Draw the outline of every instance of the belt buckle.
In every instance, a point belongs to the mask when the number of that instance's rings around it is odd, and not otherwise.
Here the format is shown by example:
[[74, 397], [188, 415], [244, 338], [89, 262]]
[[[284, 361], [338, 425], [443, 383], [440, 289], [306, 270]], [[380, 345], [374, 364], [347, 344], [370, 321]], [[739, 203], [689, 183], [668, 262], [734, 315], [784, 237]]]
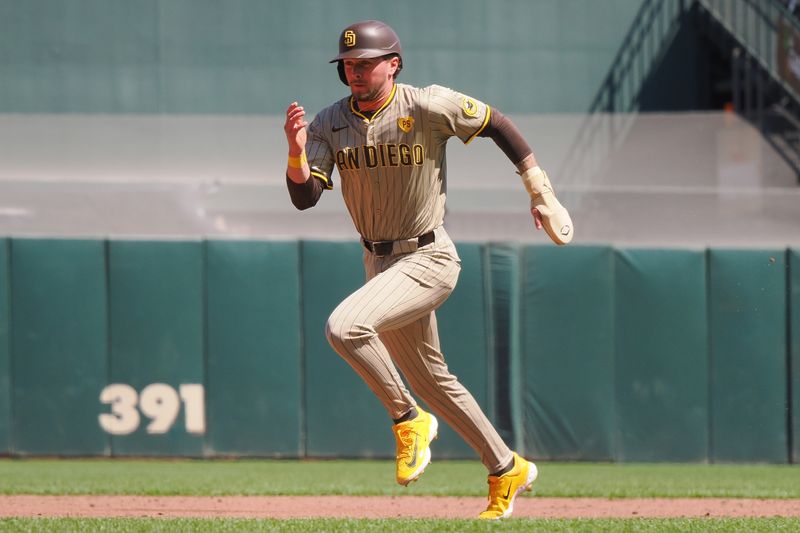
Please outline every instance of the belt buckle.
[[435, 235], [434, 231], [431, 231], [418, 237], [417, 240], [418, 247], [422, 247], [435, 242]]
[[371, 243], [374, 256], [383, 257], [390, 255], [393, 251], [394, 241], [377, 241]]
[[391, 254], [393, 250], [394, 241], [370, 241], [362, 238], [362, 242], [365, 248], [376, 257], [383, 257]]

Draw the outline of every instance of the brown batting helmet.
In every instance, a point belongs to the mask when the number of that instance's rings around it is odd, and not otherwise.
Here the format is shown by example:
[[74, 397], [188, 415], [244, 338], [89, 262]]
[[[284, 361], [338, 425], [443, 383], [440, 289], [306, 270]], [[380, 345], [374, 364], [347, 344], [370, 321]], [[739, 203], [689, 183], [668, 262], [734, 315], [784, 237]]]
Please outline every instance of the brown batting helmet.
[[340, 79], [345, 85], [349, 85], [345, 76], [343, 64], [343, 59], [364, 59], [380, 57], [396, 54], [401, 62], [395, 74], [395, 78], [402, 68], [402, 50], [400, 41], [397, 35], [389, 25], [383, 22], [375, 20], [367, 20], [354, 23], [344, 29], [339, 38], [339, 54], [329, 62], [338, 62], [337, 67]]

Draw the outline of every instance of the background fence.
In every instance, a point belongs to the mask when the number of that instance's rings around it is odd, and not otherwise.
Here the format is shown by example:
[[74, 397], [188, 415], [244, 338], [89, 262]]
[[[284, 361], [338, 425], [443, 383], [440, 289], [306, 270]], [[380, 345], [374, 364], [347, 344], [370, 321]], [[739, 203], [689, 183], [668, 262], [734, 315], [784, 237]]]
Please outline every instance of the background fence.
[[[146, 455], [324, 457], [389, 457], [394, 452], [388, 418], [369, 390], [327, 344], [322, 331], [329, 311], [363, 281], [357, 242], [192, 240], [178, 241], [13, 239], [5, 239], [0, 247], [0, 301], [5, 309], [0, 331], [0, 451], [16, 455]], [[635, 461], [797, 462], [800, 437], [800, 350], [796, 317], [800, 315], [800, 253], [797, 249], [701, 250], [497, 245], [464, 242], [458, 246], [464, 267], [456, 291], [437, 313], [444, 350], [451, 367], [514, 446], [536, 458]], [[447, 427], [437, 445], [437, 457], [473, 457], [472, 451]]]

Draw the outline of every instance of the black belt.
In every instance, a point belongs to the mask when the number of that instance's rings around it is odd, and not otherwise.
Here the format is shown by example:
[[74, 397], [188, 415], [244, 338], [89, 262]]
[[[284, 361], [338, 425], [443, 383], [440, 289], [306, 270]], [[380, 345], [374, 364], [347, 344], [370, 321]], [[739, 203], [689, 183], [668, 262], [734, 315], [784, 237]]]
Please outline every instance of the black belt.
[[[362, 243], [365, 248], [376, 256], [381, 257], [392, 254], [395, 242], [404, 242], [413, 241], [414, 239], [395, 241], [369, 241], [362, 238]], [[421, 247], [429, 244], [435, 242], [435, 234], [433, 230], [416, 238], [417, 246]]]

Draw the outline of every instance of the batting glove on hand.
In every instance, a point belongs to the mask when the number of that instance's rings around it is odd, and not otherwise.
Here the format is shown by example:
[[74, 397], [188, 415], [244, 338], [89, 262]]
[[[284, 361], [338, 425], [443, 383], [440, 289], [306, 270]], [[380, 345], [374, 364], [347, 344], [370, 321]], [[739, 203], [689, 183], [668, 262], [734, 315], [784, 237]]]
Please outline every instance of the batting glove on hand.
[[523, 182], [531, 198], [531, 206], [540, 212], [542, 219], [542, 225], [549, 237], [558, 245], [565, 245], [572, 241], [574, 230], [573, 224], [569, 214], [556, 197], [549, 179], [547, 175], [540, 167], [536, 166], [520, 174]]

